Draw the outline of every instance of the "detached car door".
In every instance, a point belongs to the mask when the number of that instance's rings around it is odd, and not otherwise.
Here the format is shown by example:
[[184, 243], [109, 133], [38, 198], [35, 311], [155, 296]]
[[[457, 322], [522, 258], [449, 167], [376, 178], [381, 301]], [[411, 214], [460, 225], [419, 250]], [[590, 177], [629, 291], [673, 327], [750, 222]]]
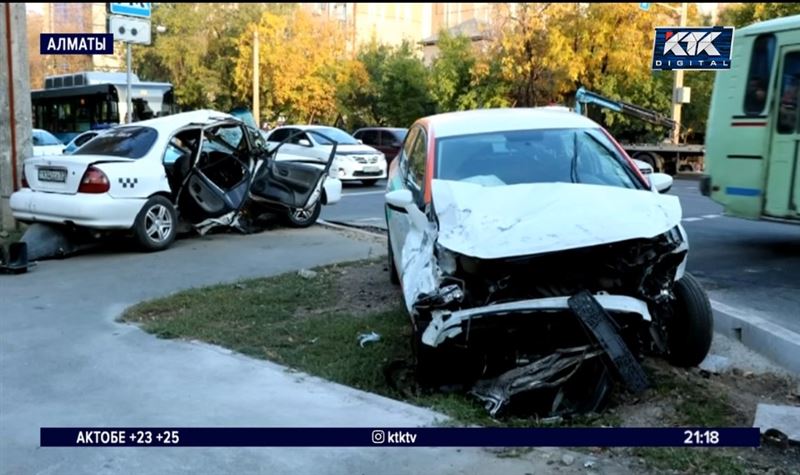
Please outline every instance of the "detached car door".
[[197, 222], [210, 218], [216, 218], [241, 208], [247, 198], [252, 176], [253, 162], [244, 129], [239, 123], [226, 121], [203, 129], [198, 151], [188, 177], [178, 196], [179, 207], [183, 216], [191, 222]]

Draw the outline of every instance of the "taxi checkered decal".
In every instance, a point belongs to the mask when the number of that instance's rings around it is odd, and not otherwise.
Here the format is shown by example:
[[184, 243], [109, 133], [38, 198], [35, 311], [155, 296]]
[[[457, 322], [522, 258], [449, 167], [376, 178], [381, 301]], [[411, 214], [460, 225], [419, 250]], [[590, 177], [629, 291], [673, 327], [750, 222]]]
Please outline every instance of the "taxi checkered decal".
[[136, 178], [119, 178], [118, 180], [120, 184], [122, 184], [123, 189], [124, 188], [134, 188], [137, 183], [138, 183], [138, 179]]

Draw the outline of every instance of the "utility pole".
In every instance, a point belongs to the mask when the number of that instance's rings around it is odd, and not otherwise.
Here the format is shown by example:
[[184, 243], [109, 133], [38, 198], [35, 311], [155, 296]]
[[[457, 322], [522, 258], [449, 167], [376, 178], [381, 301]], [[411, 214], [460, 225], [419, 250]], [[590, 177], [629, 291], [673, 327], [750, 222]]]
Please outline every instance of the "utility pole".
[[132, 81], [131, 70], [131, 42], [125, 41], [127, 58], [126, 61], [127, 62], [126, 79], [126, 93], [127, 101], [126, 123], [129, 124], [132, 122], [132, 90], [131, 85]]
[[[672, 119], [675, 125], [671, 133], [671, 142], [674, 144], [680, 144], [680, 139], [682, 104], [687, 99], [683, 96], [689, 91], [683, 89], [684, 71], [681, 69], [675, 69], [673, 73], [674, 75], [674, 83], [672, 93]], [[688, 3], [682, 2], [680, 8], [676, 8], [670, 5], [663, 3], [655, 3], [652, 5], [658, 5], [680, 14], [679, 26], [682, 28], [687, 26], [688, 8]], [[645, 11], [649, 10], [651, 3], [640, 3], [640, 8]]]
[[[680, 143], [680, 136], [681, 122], [683, 85], [684, 75], [684, 70], [680, 69], [674, 69], [674, 85], [672, 97], [672, 119], [676, 122], [672, 132], [672, 143], [676, 144]], [[685, 27], [687, 23], [688, 9], [688, 3], [681, 3], [680, 12], [680, 27]], [[680, 92], [681, 97], [678, 96]]]
[[260, 113], [259, 92], [259, 38], [258, 31], [257, 28], [254, 32], [253, 53], [253, 115], [257, 125], [260, 129], [261, 125]]

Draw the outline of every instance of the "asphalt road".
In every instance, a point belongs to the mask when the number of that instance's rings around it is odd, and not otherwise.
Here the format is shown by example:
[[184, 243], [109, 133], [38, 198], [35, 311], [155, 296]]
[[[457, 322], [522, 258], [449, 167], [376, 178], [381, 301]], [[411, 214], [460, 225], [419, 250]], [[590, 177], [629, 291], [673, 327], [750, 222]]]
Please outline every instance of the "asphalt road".
[[[683, 210], [683, 224], [688, 233], [691, 247], [688, 269], [702, 281], [712, 300], [745, 313], [759, 316], [794, 332], [800, 334], [800, 268], [800, 226], [739, 219], [722, 216], [722, 208], [699, 192], [697, 180], [677, 178], [670, 193], [679, 197]], [[335, 205], [326, 207], [321, 216], [325, 220], [384, 227], [383, 198], [386, 182], [382, 181], [372, 187], [347, 185], [342, 200]]]
[[114, 320], [130, 304], [180, 290], [243, 278], [269, 275], [340, 261], [365, 258], [383, 251], [383, 246], [318, 227], [299, 230], [280, 229], [252, 235], [213, 235], [177, 241], [171, 249], [161, 253], [97, 252], [64, 260], [44, 261], [27, 274], [0, 277], [0, 474], [189, 474], [252, 473], [335, 474], [374, 473], [378, 467], [391, 467], [392, 473], [543, 473], [547, 468], [546, 459], [500, 459], [480, 449], [416, 448], [180, 448], [172, 449], [97, 447], [68, 448], [40, 447], [40, 427], [412, 427], [432, 425], [444, 418], [432, 411], [321, 380], [266, 361], [253, 359], [218, 347], [194, 342], [160, 339], [132, 325], [119, 323]]

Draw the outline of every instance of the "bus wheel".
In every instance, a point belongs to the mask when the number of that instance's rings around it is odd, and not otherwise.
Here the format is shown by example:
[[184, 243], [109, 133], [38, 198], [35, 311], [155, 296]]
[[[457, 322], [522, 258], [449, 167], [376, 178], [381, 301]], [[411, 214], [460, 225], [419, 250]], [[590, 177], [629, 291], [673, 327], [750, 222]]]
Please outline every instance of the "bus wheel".
[[709, 299], [699, 282], [691, 274], [687, 273], [676, 283], [674, 288], [675, 300], [673, 304], [673, 315], [668, 327], [668, 338], [669, 360], [671, 364], [681, 367], [691, 367], [696, 366], [705, 359], [709, 351], [713, 336], [713, 314]]

